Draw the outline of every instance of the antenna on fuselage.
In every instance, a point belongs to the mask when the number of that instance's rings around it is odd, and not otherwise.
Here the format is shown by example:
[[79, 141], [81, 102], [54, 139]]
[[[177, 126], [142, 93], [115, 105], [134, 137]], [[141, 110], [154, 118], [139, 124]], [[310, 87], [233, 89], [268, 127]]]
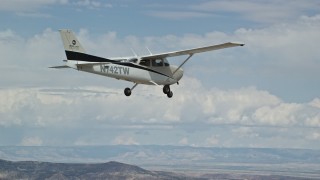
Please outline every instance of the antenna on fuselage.
[[146, 45], [146, 49], [149, 51], [150, 55], [154, 55], [152, 53]]
[[135, 52], [133, 48], [130, 48], [135, 57], [138, 57], [137, 53]]

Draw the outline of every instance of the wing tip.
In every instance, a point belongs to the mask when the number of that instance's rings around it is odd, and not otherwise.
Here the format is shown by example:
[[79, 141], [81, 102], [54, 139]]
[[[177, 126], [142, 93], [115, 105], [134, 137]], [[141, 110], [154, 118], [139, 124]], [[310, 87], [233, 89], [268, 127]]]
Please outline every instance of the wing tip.
[[224, 44], [229, 44], [235, 46], [244, 46], [245, 44], [241, 42], [229, 42]]

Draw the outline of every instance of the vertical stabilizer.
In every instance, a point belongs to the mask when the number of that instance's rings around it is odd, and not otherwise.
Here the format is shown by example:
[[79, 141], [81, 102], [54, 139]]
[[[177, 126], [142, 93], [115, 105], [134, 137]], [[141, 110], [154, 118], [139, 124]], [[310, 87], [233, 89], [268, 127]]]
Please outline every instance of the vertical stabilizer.
[[61, 30], [60, 29], [60, 33], [63, 43], [67, 56], [68, 60], [69, 59], [68, 55], [68, 51], [75, 52], [85, 53], [85, 51], [81, 44], [78, 40], [73, 32], [73, 31], [65, 29]]

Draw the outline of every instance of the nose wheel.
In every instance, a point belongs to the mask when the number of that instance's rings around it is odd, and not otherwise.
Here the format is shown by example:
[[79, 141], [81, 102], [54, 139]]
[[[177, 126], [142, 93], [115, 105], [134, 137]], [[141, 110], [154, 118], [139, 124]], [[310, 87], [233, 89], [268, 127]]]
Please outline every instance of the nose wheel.
[[172, 98], [173, 94], [174, 93], [170, 90], [170, 86], [169, 85], [165, 85], [163, 88], [163, 93], [167, 95], [168, 98]]

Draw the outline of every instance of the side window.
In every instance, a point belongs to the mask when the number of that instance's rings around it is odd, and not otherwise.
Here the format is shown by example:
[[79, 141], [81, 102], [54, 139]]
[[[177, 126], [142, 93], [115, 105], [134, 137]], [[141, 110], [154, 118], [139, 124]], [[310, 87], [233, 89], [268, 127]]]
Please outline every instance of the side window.
[[155, 67], [162, 67], [163, 65], [163, 60], [161, 59], [153, 59], [152, 62], [152, 66]]
[[140, 63], [140, 65], [146, 66], [150, 66], [150, 60], [146, 59], [145, 60], [141, 60]]

